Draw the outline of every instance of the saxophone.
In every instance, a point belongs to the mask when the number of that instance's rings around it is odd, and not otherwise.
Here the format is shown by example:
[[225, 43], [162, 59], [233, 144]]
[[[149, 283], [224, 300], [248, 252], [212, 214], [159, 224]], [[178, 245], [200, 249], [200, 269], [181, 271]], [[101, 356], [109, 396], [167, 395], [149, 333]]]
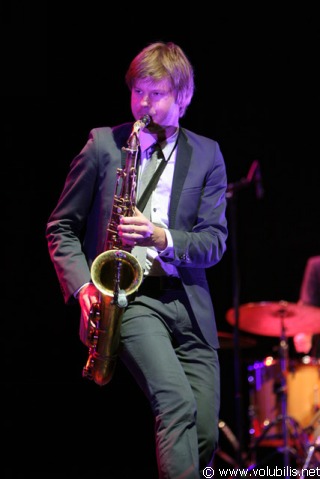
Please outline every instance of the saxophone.
[[83, 377], [93, 380], [97, 384], [102, 386], [110, 382], [114, 372], [120, 340], [121, 321], [124, 310], [128, 303], [128, 297], [137, 290], [143, 280], [143, 271], [139, 262], [131, 253], [131, 247], [122, 246], [117, 230], [121, 216], [133, 216], [135, 204], [136, 176], [136, 165], [139, 143], [139, 132], [150, 123], [151, 119], [147, 114], [134, 123], [131, 133], [127, 142], [127, 148], [123, 147], [126, 152], [125, 168], [117, 170], [117, 178], [113, 202], [111, 218], [108, 224], [104, 251], [96, 257], [91, 266], [91, 275], [92, 281], [100, 293], [99, 302], [92, 305], [89, 317], [87, 341], [89, 352], [88, 358], [83, 370]]

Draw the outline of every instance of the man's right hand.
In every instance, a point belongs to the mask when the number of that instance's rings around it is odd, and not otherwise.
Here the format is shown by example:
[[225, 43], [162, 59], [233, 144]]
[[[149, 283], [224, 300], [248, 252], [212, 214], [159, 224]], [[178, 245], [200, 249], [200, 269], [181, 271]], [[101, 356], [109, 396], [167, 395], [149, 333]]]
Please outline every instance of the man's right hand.
[[81, 288], [78, 295], [78, 300], [80, 305], [81, 311], [80, 338], [83, 343], [87, 346], [88, 330], [88, 322], [91, 309], [92, 305], [100, 301], [99, 292], [93, 283], [89, 283]]

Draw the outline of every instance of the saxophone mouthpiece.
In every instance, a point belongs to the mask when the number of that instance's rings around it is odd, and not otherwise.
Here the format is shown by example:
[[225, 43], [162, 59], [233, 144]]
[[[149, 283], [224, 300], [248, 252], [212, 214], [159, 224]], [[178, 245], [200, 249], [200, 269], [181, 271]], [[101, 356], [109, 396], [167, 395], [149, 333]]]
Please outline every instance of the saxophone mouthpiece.
[[151, 117], [150, 116], [146, 114], [146, 115], [143, 116], [140, 121], [144, 124], [143, 128], [147, 126], [148, 126], [151, 121]]
[[140, 119], [135, 122], [133, 126], [133, 131], [131, 132], [139, 136], [140, 131], [146, 127], [147, 126], [148, 126], [151, 121], [151, 117], [150, 116], [146, 114]]

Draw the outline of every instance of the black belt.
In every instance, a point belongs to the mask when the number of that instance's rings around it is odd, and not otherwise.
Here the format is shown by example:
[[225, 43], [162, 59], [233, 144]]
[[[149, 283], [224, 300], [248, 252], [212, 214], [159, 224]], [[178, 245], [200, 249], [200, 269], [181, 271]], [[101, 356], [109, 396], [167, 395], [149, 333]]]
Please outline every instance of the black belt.
[[180, 278], [172, 276], [146, 276], [138, 290], [138, 293], [149, 292], [156, 292], [168, 290], [184, 290], [183, 285]]

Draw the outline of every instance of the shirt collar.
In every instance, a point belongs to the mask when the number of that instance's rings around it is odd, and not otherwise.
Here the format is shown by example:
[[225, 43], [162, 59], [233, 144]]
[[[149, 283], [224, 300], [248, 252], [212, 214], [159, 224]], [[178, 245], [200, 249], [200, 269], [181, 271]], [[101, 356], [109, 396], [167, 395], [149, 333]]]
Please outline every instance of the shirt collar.
[[[143, 152], [150, 148], [155, 142], [154, 137], [149, 133], [143, 130], [142, 130], [139, 137], [140, 147], [141, 152]], [[178, 135], [179, 129], [180, 128], [177, 128], [176, 132], [170, 137], [166, 139], [166, 141], [160, 144], [161, 148], [163, 148], [168, 144], [175, 142]]]
[[150, 133], [142, 131], [141, 130], [139, 138], [140, 144], [140, 148], [141, 152], [143, 152], [149, 149], [155, 142], [153, 137]]

